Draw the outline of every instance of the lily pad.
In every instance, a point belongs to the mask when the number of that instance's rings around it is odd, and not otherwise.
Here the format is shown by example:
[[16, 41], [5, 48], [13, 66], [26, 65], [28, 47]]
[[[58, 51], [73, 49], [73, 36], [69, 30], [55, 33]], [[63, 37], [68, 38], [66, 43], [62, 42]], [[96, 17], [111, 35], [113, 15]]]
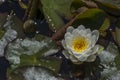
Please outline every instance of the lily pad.
[[71, 8], [74, 10], [76, 10], [83, 6], [87, 6], [86, 5], [82, 0], [73, 0], [72, 5], [71, 3]]
[[40, 57], [36, 54], [34, 55], [21, 55], [20, 60], [21, 60], [19, 65], [18, 66], [18, 67], [29, 66], [41, 66], [49, 69], [55, 72], [56, 73], [60, 72], [59, 71], [61, 62], [60, 59], [53, 57]]
[[48, 80], [46, 79], [53, 80], [64, 80], [61, 78], [52, 71], [48, 69], [43, 67], [36, 66], [32, 67], [34, 66], [25, 66], [27, 67], [23, 67], [15, 69], [13, 73], [12, 71], [12, 73], [8, 75], [8, 80], [39, 80], [37, 79], [44, 80]]
[[99, 31], [100, 31], [100, 35], [104, 36], [108, 33], [105, 31], [109, 28], [110, 24], [110, 21], [107, 17], [104, 21], [104, 22], [100, 28]]
[[117, 28], [116, 26], [115, 35], [115, 39], [119, 46], [120, 46], [120, 28]]
[[4, 35], [5, 31], [4, 31], [0, 29], [0, 40]]
[[95, 1], [100, 1], [106, 3], [112, 4], [117, 6], [120, 7], [120, 0], [97, 0]]
[[115, 58], [114, 62], [115, 61], [117, 69], [120, 70], [120, 55], [119, 55]]
[[20, 67], [29, 65], [38, 66], [43, 66], [52, 70], [56, 72], [60, 71], [59, 70], [60, 64], [61, 64], [61, 60], [54, 57], [47, 57], [50, 55], [57, 53], [59, 51], [60, 47], [56, 45], [57, 44], [50, 39], [50, 38], [42, 36], [42, 34], [40, 37], [40, 35], [36, 38], [40, 40], [39, 41], [26, 38], [22, 40], [21, 39], [17, 39], [17, 40], [13, 42], [8, 45], [8, 48], [6, 52], [6, 55], [5, 55], [7, 59], [8, 59], [11, 64], [12, 65], [11, 70], [12, 71], [17, 68]]
[[[62, 17], [72, 17], [70, 9], [70, 6], [73, 0], [59, 0], [61, 1], [55, 0], [41, 0], [42, 5], [44, 14], [46, 19], [47, 19], [48, 22], [51, 30], [55, 31], [54, 32], [58, 30], [64, 25], [64, 21], [63, 21]], [[39, 9], [41, 9], [41, 6], [39, 6]]]
[[74, 21], [72, 25], [74, 26], [78, 26], [82, 24], [83, 25], [92, 29], [99, 29], [103, 24], [106, 17], [106, 14], [104, 13], [105, 12], [99, 9], [89, 9], [87, 10], [81, 14], [79, 14], [78, 18]]
[[[101, 0], [95, 0], [95, 1], [100, 8], [111, 14], [116, 16], [120, 16], [120, 1], [116, 0], [103, 0], [105, 1]], [[119, 2], [119, 6], [116, 4], [114, 4], [112, 3], [116, 1], [118, 4]]]

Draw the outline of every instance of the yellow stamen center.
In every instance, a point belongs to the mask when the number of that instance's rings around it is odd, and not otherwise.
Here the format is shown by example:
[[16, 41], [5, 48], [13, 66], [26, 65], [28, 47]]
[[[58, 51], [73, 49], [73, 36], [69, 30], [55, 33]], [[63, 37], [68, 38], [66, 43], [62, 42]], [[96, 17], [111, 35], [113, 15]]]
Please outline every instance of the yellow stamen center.
[[75, 52], [81, 52], [85, 50], [86, 48], [87, 50], [88, 44], [87, 40], [83, 37], [79, 37], [81, 38], [77, 38], [73, 39], [72, 43], [72, 47]]

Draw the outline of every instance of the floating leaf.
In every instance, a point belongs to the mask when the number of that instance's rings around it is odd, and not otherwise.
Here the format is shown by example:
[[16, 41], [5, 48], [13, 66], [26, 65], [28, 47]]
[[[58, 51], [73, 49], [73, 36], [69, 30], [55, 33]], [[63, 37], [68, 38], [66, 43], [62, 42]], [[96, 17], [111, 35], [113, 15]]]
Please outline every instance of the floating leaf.
[[29, 7], [20, 0], [18, 2], [20, 6], [24, 9], [27, 9]]
[[103, 24], [106, 17], [106, 16], [104, 12], [105, 11], [103, 11], [99, 9], [89, 9], [87, 10], [81, 14], [79, 14], [78, 18], [74, 21], [72, 25], [74, 26], [78, 26], [82, 24], [83, 25], [88, 27], [92, 29], [99, 29]]
[[120, 46], [120, 28], [117, 28], [116, 26], [115, 35], [115, 39], [119, 46]]
[[[73, 0], [59, 0], [61, 1], [55, 0], [41, 0], [41, 2], [43, 6], [42, 7], [43, 7], [43, 11], [46, 19], [47, 19], [48, 22], [50, 27], [54, 32], [58, 30], [63, 26], [64, 26], [64, 22], [62, 18], [63, 17], [71, 17], [70, 6]], [[41, 7], [41, 6], [39, 6], [39, 10]]]
[[82, 0], [73, 0], [72, 5], [71, 3], [71, 8], [76, 10], [83, 6], [87, 6], [86, 5]]
[[116, 64], [117, 69], [120, 70], [120, 55], [116, 56], [116, 57], [114, 61]]
[[37, 15], [38, 5], [42, 6], [39, 4], [39, 0], [30, 0], [28, 6], [28, 10], [27, 8], [26, 13], [27, 19], [35, 19], [36, 15]]
[[0, 40], [4, 35], [5, 31], [4, 31], [0, 29]]
[[110, 25], [110, 21], [107, 17], [104, 21], [104, 22], [100, 28], [99, 30], [101, 35], [104, 36], [107, 34], [106, 31], [109, 27]]
[[21, 55], [20, 60], [21, 60], [19, 65], [18, 66], [18, 67], [29, 66], [41, 66], [49, 69], [57, 73], [58, 72], [59, 72], [61, 62], [60, 59], [53, 57], [39, 57], [39, 54], [34, 54], [36, 55]]
[[108, 29], [110, 25], [110, 21], [107, 17], [104, 21], [104, 22], [100, 28], [99, 30], [100, 30], [104, 31]]
[[54, 57], [48, 57], [48, 56], [58, 52], [60, 48], [59, 49], [59, 45], [58, 47], [55, 42], [50, 39], [50, 38], [42, 36], [43, 35], [40, 35], [35, 37], [37, 39], [39, 39], [39, 41], [35, 40], [28, 39], [26, 38], [23, 40], [18, 39], [14, 42], [9, 44], [8, 47], [7, 51], [6, 52], [6, 57], [12, 65], [11, 70], [12, 71], [17, 68], [20, 67], [29, 65], [38, 66], [42, 66], [50, 69], [54, 71], [54, 72], [58, 72], [59, 70], [61, 61], [58, 59]]
[[12, 73], [8, 75], [8, 80], [34, 80], [32, 79], [36, 80], [40, 79], [41, 80], [47, 80], [45, 79], [54, 80], [64, 80], [61, 78], [52, 71], [46, 68], [37, 66], [25, 66], [27, 67], [23, 67], [15, 69], [13, 73], [12, 71]]
[[115, 5], [119, 7], [120, 7], [120, 0], [94, 0], [96, 1], [100, 1], [104, 3], [107, 3]]
[[[116, 16], [120, 16], [120, 7], [117, 6], [117, 5], [113, 4], [113, 2], [117, 1], [115, 0], [106, 0], [108, 1], [104, 0], [105, 1], [101, 0], [103, 1], [97, 0], [95, 0], [95, 1], [99, 7], [107, 12]], [[119, 0], [118, 2], [120, 2]], [[120, 3], [119, 5], [120, 6]]]

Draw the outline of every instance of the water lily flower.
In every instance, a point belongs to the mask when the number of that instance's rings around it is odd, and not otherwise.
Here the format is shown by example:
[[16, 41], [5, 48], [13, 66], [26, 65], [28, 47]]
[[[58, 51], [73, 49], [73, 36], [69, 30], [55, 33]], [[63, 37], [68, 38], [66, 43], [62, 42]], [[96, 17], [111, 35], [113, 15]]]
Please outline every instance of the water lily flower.
[[99, 37], [99, 32], [98, 30], [94, 30], [92, 31], [89, 29], [84, 29], [86, 28], [82, 25], [81, 25], [76, 28], [76, 29], [72, 27], [73, 26], [68, 27], [63, 40], [62, 39], [62, 44], [65, 50], [63, 50], [63, 54], [66, 58], [71, 60], [73, 63], [86, 62], [91, 62], [95, 60], [96, 58], [96, 53], [97, 53], [99, 49], [99, 45], [96, 45], [96, 43]]

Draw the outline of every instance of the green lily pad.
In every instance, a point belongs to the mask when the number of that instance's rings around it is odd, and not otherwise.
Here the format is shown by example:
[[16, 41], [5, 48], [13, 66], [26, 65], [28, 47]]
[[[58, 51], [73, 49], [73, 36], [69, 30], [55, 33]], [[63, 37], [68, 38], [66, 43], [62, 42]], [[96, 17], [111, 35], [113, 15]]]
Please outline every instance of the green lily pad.
[[78, 18], [74, 21], [72, 25], [74, 26], [78, 26], [82, 24], [83, 25], [92, 29], [99, 29], [103, 24], [106, 17], [106, 14], [104, 13], [105, 12], [99, 9], [89, 9], [87, 10], [81, 14], [79, 14]]
[[73, 0], [72, 5], [71, 3], [71, 8], [75, 10], [76, 10], [83, 6], [86, 6], [86, 2], [85, 4], [82, 0]]
[[96, 1], [100, 1], [104, 3], [107, 3], [115, 5], [119, 7], [120, 7], [120, 0], [94, 0]]
[[120, 3], [119, 6], [117, 4], [113, 4], [113, 2], [118, 1], [117, 3], [119, 3], [120, 1], [116, 0], [106, 0], [108, 1], [104, 0], [105, 1], [101, 0], [95, 0], [95, 1], [99, 7], [107, 12], [116, 16], [120, 16]]
[[100, 30], [104, 31], [108, 29], [110, 25], [110, 21], [107, 17], [104, 21], [103, 25], [100, 27]]
[[109, 28], [110, 24], [110, 21], [107, 17], [104, 21], [104, 22], [100, 28], [99, 31], [100, 31], [100, 35], [104, 36], [108, 33], [105, 31]]
[[21, 67], [14, 70], [11, 74], [7, 75], [8, 79], [6, 80], [34, 80], [32, 79], [36, 80], [40, 79], [41, 80], [47, 80], [45, 79], [54, 80], [64, 80], [57, 75], [57, 74], [50, 70], [46, 68], [37, 66], [27, 66], [25, 67]]
[[120, 55], [118, 55], [115, 59], [114, 61], [116, 64], [117, 69], [120, 70]]
[[[61, 1], [55, 0], [41, 0], [41, 2], [43, 10], [45, 17], [47, 20], [49, 24], [51, 30], [55, 31], [54, 32], [58, 30], [63, 26], [64, 26], [64, 22], [62, 18], [63, 17], [71, 17], [72, 15], [71, 16], [70, 6], [73, 0], [59, 0]], [[41, 6], [39, 6], [39, 9], [41, 9]]]
[[[34, 55], [22, 55], [20, 56], [20, 60], [21, 60], [19, 65], [17, 65], [17, 68], [25, 66], [41, 66], [49, 69], [57, 73], [59, 71], [61, 62], [60, 59], [53, 57], [41, 57], [37, 56], [40, 54], [36, 54]], [[15, 69], [11, 69], [12, 71]]]
[[0, 29], [0, 40], [4, 35], [5, 31], [4, 31]]
[[38, 36], [38, 35], [34, 38], [39, 39], [39, 41], [35, 40], [33, 40], [25, 38], [24, 40], [20, 40], [18, 39], [14, 42], [8, 45], [8, 48], [6, 52], [6, 55], [5, 55], [9, 62], [11, 63], [12, 67], [10, 68], [10, 72], [14, 71], [15, 68], [16, 70], [16, 68], [30, 65], [31, 67], [31, 65], [34, 66], [42, 66], [47, 68], [57, 73], [59, 70], [61, 62], [61, 60], [57, 58], [53, 57], [50, 57], [48, 56], [58, 52], [60, 48], [61, 47], [57, 46], [55, 42], [50, 39], [52, 38], [45, 37], [41, 35]]
[[115, 39], [119, 46], [120, 46], [120, 28], [116, 28], [115, 33]]

